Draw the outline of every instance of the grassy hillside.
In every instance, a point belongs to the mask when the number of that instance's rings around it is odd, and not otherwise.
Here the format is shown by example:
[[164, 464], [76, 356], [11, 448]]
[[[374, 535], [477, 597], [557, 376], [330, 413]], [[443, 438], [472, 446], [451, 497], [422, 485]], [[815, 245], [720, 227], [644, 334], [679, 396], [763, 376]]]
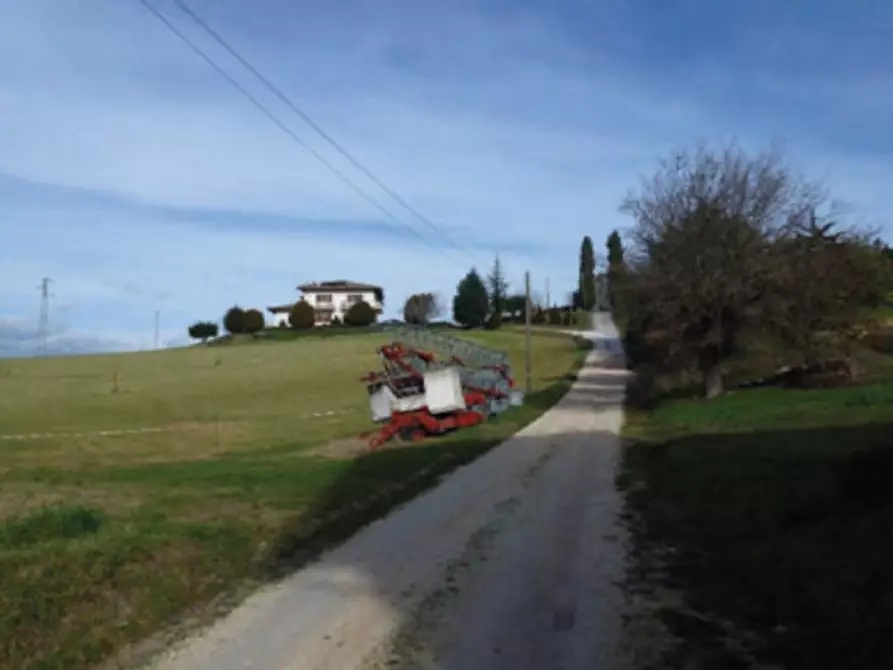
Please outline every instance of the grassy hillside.
[[[32, 443], [47, 457], [60, 451], [68, 464], [75, 455], [92, 464], [105, 454], [108, 441], [88, 433], [105, 430], [164, 428], [169, 432], [116, 438], [115, 442], [132, 457], [135, 450], [164, 458], [223, 449], [242, 448], [294, 438], [298, 429], [303, 441], [312, 442], [360, 431], [367, 425], [365, 389], [358, 379], [363, 372], [378, 366], [375, 347], [386, 340], [383, 336], [364, 335], [281, 343], [255, 343], [251, 346], [202, 347], [120, 355], [11, 360], [0, 364], [0, 393], [7, 411], [3, 421], [3, 433], [83, 432], [76, 440], [50, 438]], [[334, 420], [308, 421], [306, 415], [335, 409], [352, 411]]]
[[[473, 458], [525, 425], [558, 399], [568, 386], [567, 375], [581, 364], [585, 349], [567, 337], [544, 333], [533, 338], [534, 391], [525, 405], [486, 425], [408, 447], [365, 453], [355, 435], [371, 428], [361, 375], [378, 366], [375, 349], [385, 338], [379, 333], [235, 346], [203, 347], [138, 354], [5, 361], [0, 364], [0, 434], [30, 437], [0, 440], [0, 669], [85, 669], [164, 625], [187, 609], [290, 570], [323, 548], [434, 483], [445, 472]], [[522, 378], [524, 337], [518, 332], [467, 333], [490, 347], [508, 350]], [[152, 428], [158, 432], [117, 432]]]
[[861, 354], [871, 371], [864, 385], [826, 390], [757, 389], [733, 392], [710, 403], [689, 399], [666, 400], [650, 413], [632, 413], [626, 432], [628, 443], [622, 480], [635, 524], [638, 583], [676, 587], [684, 593], [685, 608], [668, 604], [659, 611], [666, 624], [684, 640], [666, 666], [695, 668], [748, 667], [756, 660], [778, 664], [772, 667], [873, 669], [893, 666], [893, 639], [888, 635], [893, 617], [893, 533], [893, 356], [893, 328], [872, 337], [876, 351]]

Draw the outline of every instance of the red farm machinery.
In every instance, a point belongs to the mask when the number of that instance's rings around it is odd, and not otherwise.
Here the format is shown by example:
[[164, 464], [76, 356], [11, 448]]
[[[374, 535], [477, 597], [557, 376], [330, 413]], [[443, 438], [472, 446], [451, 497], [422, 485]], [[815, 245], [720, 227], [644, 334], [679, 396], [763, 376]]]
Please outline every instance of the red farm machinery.
[[369, 440], [369, 448], [376, 449], [395, 437], [405, 441], [416, 440], [479, 424], [515, 405], [523, 404], [523, 394], [517, 390], [507, 355], [461, 339], [419, 328], [404, 327], [396, 330], [392, 343], [381, 346], [378, 351], [384, 370], [372, 372], [361, 379], [367, 384], [373, 421], [382, 425]]

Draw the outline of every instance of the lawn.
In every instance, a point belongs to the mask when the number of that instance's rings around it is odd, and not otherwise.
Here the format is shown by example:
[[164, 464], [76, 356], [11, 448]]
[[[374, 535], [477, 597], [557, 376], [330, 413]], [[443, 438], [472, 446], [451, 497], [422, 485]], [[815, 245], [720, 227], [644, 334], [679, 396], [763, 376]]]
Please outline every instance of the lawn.
[[[314, 554], [436, 482], [446, 472], [474, 458], [537, 417], [568, 389], [568, 374], [580, 366], [586, 348], [563, 335], [540, 334], [533, 336], [533, 391], [526, 404], [485, 425], [412, 446], [359, 454], [321, 452], [320, 445], [345, 443], [371, 427], [361, 375], [379, 366], [375, 351], [386, 335], [366, 334], [233, 346], [199, 347], [138, 354], [0, 361], [0, 435], [29, 435], [0, 442], [0, 669], [86, 669], [172, 622], [187, 609], [204, 617], [227, 608], [251, 587], [295, 568]], [[508, 330], [464, 334], [493, 348], [507, 350], [522, 381], [524, 335]], [[157, 432], [117, 432], [151, 428]]]
[[[668, 585], [684, 593], [685, 609], [670, 605], [660, 610], [662, 620], [684, 640], [664, 667], [747, 668], [756, 660], [785, 668], [873, 669], [893, 666], [893, 532], [893, 390], [892, 357], [866, 352], [865, 359], [875, 363], [866, 385], [826, 390], [757, 389], [733, 392], [709, 403], [688, 399], [665, 401], [650, 413], [632, 412], [626, 430], [625, 467], [619, 481], [626, 494], [635, 535], [636, 558], [633, 582], [646, 589]], [[888, 342], [879, 351], [893, 352]]]

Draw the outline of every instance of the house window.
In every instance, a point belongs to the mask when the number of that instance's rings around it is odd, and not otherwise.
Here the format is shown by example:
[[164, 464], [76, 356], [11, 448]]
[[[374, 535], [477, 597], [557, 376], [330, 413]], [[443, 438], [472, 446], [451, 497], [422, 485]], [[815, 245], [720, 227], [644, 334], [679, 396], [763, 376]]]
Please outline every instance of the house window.
[[359, 294], [348, 294], [347, 299], [347, 304], [352, 305], [364, 300], [363, 299], [363, 295]]
[[332, 317], [332, 313], [330, 311], [322, 310], [320, 311], [316, 311], [315, 315], [317, 323], [329, 323]]
[[317, 304], [332, 304], [332, 294], [318, 294], [316, 300]]

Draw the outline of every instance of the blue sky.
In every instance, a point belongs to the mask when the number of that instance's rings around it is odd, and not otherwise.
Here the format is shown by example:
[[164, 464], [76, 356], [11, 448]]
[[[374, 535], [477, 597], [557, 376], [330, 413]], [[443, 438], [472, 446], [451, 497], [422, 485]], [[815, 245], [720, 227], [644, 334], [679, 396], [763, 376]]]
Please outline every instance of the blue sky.
[[261, 307], [295, 298], [298, 282], [347, 278], [384, 285], [390, 314], [396, 314], [409, 292], [434, 289], [448, 299], [470, 264], [489, 265], [498, 251], [516, 288], [528, 268], [538, 291], [549, 277], [553, 297], [562, 298], [573, 288], [580, 239], [591, 234], [600, 253], [609, 230], [630, 224], [616, 209], [626, 192], [670, 150], [700, 141], [725, 142], [734, 137], [750, 148], [783, 141], [788, 157], [806, 176], [824, 178], [860, 221], [884, 226], [891, 210], [882, 198], [893, 181], [893, 6], [883, 2], [639, 2], [467, 0], [315, 3], [280, 0], [187, 0], [191, 6], [359, 160], [464, 248], [454, 249], [385, 197], [166, 0], [151, 1], [306, 141], [428, 241], [425, 245], [364, 201], [266, 119], [135, 0], [3, 0], [0, 17], [0, 356], [33, 353], [41, 276], [53, 277], [53, 347], [61, 352], [146, 348], [152, 344], [155, 311], [160, 310], [163, 343], [182, 344], [186, 325], [197, 319], [217, 319], [232, 303]]

